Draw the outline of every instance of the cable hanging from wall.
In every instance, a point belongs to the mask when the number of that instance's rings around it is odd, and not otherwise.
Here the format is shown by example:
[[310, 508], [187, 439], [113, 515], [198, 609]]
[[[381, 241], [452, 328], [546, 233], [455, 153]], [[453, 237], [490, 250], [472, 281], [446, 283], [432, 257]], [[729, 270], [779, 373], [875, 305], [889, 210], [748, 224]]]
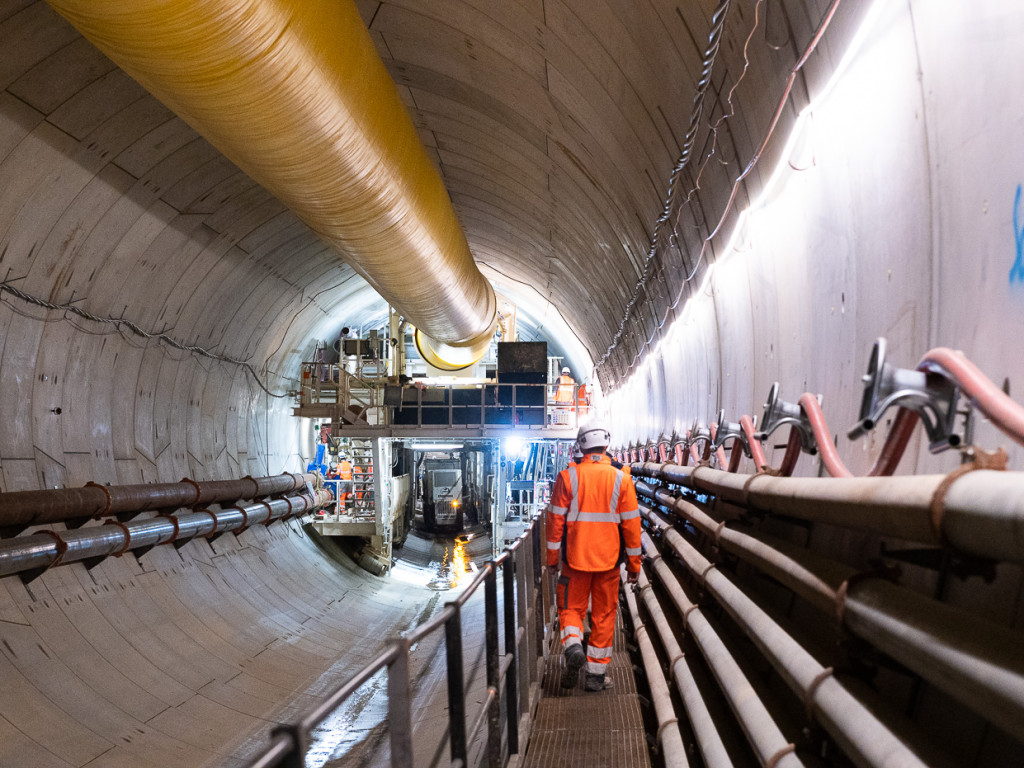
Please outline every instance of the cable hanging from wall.
[[[73, 303], [59, 304], [42, 299], [26, 292], [12, 285], [10, 280], [0, 281], [0, 294], [8, 294], [26, 303], [46, 309], [65, 313], [65, 317], [59, 318], [71, 323], [77, 329], [85, 333], [94, 333], [73, 322], [66, 316], [68, 312], [89, 321], [114, 326], [121, 335], [125, 330], [138, 337], [148, 340], [154, 340], [175, 349], [217, 361], [228, 363], [243, 368], [270, 398], [288, 398], [288, 393], [274, 393], [265, 386], [249, 362], [213, 352], [197, 345], [189, 345], [178, 341], [163, 332], [152, 333], [145, 330], [132, 321], [122, 318], [99, 316], [82, 309]], [[31, 318], [46, 323], [46, 318], [36, 318]]]
[[670, 175], [666, 196], [661, 214], [655, 223], [642, 275], [634, 287], [632, 296], [626, 307], [623, 319], [608, 349], [595, 367], [599, 369], [603, 366], [621, 339], [625, 329], [639, 298], [651, 275], [654, 261], [659, 249], [661, 231], [671, 216], [675, 189], [681, 174], [690, 159], [703, 112], [704, 99], [711, 77], [731, 0], [721, 0], [713, 15], [708, 44], [704, 52], [700, 77], [698, 81], [688, 128], [684, 138], [681, 154]]
[[[667, 321], [669, 314], [681, 301], [687, 284], [696, 274], [708, 246], [724, 225], [733, 205], [740, 185], [757, 164], [772, 136], [782, 111], [788, 100], [796, 74], [800, 71], [821, 40], [842, 0], [833, 0], [800, 58], [791, 70], [768, 131], [756, 152], [746, 165], [743, 171], [734, 181], [729, 199], [725, 209], [711, 233], [703, 239], [700, 250], [690, 273], [681, 283], [674, 302], [667, 307], [660, 323], [652, 335], [639, 345], [630, 366], [634, 365]], [[759, 10], [764, 0], [757, 0], [754, 24], [743, 48], [744, 70], [730, 90], [727, 97], [730, 111], [709, 127], [712, 133], [712, 145], [696, 178], [694, 186], [678, 207], [671, 235], [678, 237], [676, 226], [684, 208], [693, 198], [700, 187], [700, 179], [707, 164], [717, 150], [717, 139], [718, 129], [723, 121], [733, 116], [732, 95], [746, 74], [749, 64], [747, 48], [759, 24]], [[594, 369], [600, 369], [606, 363], [622, 338], [643, 284], [649, 275], [649, 269], [645, 266], [645, 272], [637, 286], [613, 341]], [[648, 258], [649, 265], [657, 252], [657, 236], [659, 229], [667, 220], [664, 214], [658, 221]], [[670, 184], [666, 207], [671, 203], [674, 184]]]

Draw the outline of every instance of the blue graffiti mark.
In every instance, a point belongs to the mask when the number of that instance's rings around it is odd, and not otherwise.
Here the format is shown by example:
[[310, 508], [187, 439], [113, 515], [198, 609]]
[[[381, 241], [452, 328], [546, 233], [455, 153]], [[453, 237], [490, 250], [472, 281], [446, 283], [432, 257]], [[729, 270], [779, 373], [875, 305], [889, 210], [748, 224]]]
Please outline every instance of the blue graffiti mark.
[[1019, 183], [1016, 190], [1013, 213], [1013, 224], [1016, 243], [1016, 259], [1009, 273], [1009, 283], [1020, 282], [1024, 283], [1024, 227], [1022, 227], [1020, 217], [1020, 210], [1022, 195], [1022, 185]]

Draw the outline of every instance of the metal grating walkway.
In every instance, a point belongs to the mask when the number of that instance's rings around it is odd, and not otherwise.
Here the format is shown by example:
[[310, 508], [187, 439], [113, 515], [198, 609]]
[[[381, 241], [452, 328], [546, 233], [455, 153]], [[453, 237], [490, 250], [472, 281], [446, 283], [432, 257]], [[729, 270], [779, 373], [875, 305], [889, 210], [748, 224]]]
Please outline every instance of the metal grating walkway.
[[613, 689], [597, 693], [585, 693], [581, 685], [567, 691], [561, 689], [559, 684], [563, 663], [557, 638], [545, 666], [542, 692], [525, 757], [524, 768], [650, 768], [650, 762], [640, 706], [630, 660], [626, 651], [620, 616], [617, 620], [612, 661], [608, 673], [615, 682]]

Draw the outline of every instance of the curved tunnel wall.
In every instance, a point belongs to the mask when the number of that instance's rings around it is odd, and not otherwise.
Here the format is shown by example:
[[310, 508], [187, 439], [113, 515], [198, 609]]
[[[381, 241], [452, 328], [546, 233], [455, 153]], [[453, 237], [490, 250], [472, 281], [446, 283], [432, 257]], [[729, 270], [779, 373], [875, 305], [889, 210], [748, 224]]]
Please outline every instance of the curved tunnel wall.
[[[1012, 352], [1023, 327], [1024, 282], [1019, 274], [1020, 168], [1006, 156], [1020, 132], [1020, 107], [996, 96], [1021, 90], [1020, 72], [1004, 69], [1012, 38], [995, 33], [999, 21], [982, 10], [886, 3], [839, 76], [804, 115], [768, 189], [717, 244], [718, 255], [662, 341], [655, 340], [656, 353], [644, 357], [613, 399], [612, 413], [621, 442], [655, 440], [661, 428], [684, 433], [696, 417], [707, 425], [723, 407], [730, 422], [747, 413], [758, 416], [772, 381], [779, 381], [784, 398], [795, 402], [803, 391], [819, 392], [843, 453], [855, 474], [867, 471], [881, 447], [884, 430], [854, 444], [844, 434], [856, 421], [868, 358], [875, 337], [888, 338], [890, 362], [912, 369], [927, 350], [938, 345], [961, 349], [998, 385], [1006, 381], [1015, 398], [1024, 374], [1020, 357]], [[903, 466], [904, 471], [945, 471], [958, 462], [954, 452], [933, 459], [919, 442]], [[979, 424], [979, 445], [1006, 445], [1015, 461], [1020, 450], [987, 423]], [[785, 443], [784, 430], [772, 442]]]
[[[995, 381], [1019, 379], [1019, 280], [1012, 280], [1019, 242], [1014, 221], [1020, 106], [1007, 95], [1019, 93], [1020, 20], [991, 3], [967, 11], [958, 3], [894, 2], [873, 46], [894, 45], [847, 112], [818, 112], [808, 142], [784, 156], [777, 138], [751, 177], [752, 198], [779, 160], [796, 165], [729, 256], [723, 243], [711, 278], [698, 271], [690, 299], [669, 315], [685, 319], [661, 349], [672, 352], [642, 368], [652, 386], [626, 387], [615, 402], [617, 434], [639, 440], [716, 413], [757, 412], [772, 380], [789, 400], [805, 389], [821, 392], [834, 431], [851, 425], [871, 341], [887, 334], [894, 360], [909, 366], [934, 343], [962, 347]], [[250, 364], [272, 393], [286, 393], [313, 336], [368, 300], [365, 287], [306, 227], [93, 49], [41, 2], [16, 0], [0, 4], [0, 274], [31, 296], [142, 327]], [[437, 9], [363, 2], [359, 6], [445, 180], [474, 251], [492, 269], [530, 284], [564, 315], [596, 361], [612, 339], [637, 279], [687, 121], [713, 4], [637, 3], [467, 3], [456, 19]], [[4, 760], [23, 765], [143, 764], [148, 746], [167, 750], [181, 764], [231, 764], [256, 743], [209, 732], [209, 723], [239, 728], [258, 741], [268, 721], [285, 718], [330, 681], [333, 662], [358, 663], [365, 635], [342, 635], [351, 604], [371, 606], [364, 577], [336, 569], [291, 527], [150, 552], [151, 560], [111, 559], [89, 572], [78, 564], [52, 570], [25, 588], [16, 578], [2, 581], [3, 681], [22, 693], [1, 699]], [[297, 469], [299, 438], [288, 400], [271, 399], [237, 366], [140, 339], [127, 330], [5, 296], [0, 304], [0, 481], [4, 490], [104, 482], [197, 479]], [[733, 96], [737, 115], [722, 124], [723, 163], [712, 163], [680, 239], [690, 254], [728, 196], [728, 184], [763, 137], [788, 71], [830, 4], [770, 2], [750, 49], [750, 71]], [[777, 130], [784, 140], [797, 110], [823, 90], [866, 5], [846, 2], [809, 65]], [[657, 270], [606, 383], [625, 382], [640, 341], [652, 334], [688, 263]], [[754, 21], [748, 4], [731, 9], [707, 120], [722, 117]], [[1012, 627], [1024, 621], [1018, 569], [1004, 569], [992, 591], [954, 584], [955, 598]], [[950, 468], [954, 457], [929, 458], [918, 445], [900, 469]], [[853, 470], [868, 467], [878, 442], [842, 447]], [[868, 547], [824, 532], [822, 545], [855, 559]], [[377, 598], [395, 621], [410, 615], [385, 592]], [[981, 443], [1000, 442], [983, 426]], [[816, 471], [806, 456], [799, 471]]]

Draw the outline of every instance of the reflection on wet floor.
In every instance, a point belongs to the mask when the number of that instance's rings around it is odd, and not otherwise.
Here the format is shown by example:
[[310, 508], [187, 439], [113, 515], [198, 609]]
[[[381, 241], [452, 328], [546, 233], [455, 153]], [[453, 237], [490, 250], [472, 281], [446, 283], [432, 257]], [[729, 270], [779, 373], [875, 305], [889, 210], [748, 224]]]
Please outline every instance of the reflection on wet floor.
[[[305, 762], [307, 768], [330, 768], [334, 766], [372, 765], [379, 762], [377, 752], [388, 748], [386, 722], [388, 713], [387, 672], [382, 670], [368, 681], [318, 727], [313, 731]], [[441, 560], [434, 560], [423, 566], [398, 560], [387, 578], [398, 588], [408, 585], [433, 590], [433, 595], [425, 591], [424, 608], [409, 625], [395, 628], [395, 634], [407, 631], [427, 620], [443, 604], [437, 593], [442, 591], [461, 590], [469, 581], [475, 567], [466, 555], [467, 538], [461, 536], [446, 543]], [[424, 649], [412, 648], [414, 666], [426, 667], [435, 655], [442, 660], [444, 655], [435, 652], [444, 635], [423, 640]], [[417, 656], [423, 657], [416, 665]]]
[[466, 575], [473, 566], [467, 559], [466, 550], [467, 539], [463, 536], [458, 536], [451, 543], [446, 544], [442, 558], [437, 570], [437, 576], [429, 581], [427, 585], [432, 589], [443, 591], [453, 589], [465, 580]]

